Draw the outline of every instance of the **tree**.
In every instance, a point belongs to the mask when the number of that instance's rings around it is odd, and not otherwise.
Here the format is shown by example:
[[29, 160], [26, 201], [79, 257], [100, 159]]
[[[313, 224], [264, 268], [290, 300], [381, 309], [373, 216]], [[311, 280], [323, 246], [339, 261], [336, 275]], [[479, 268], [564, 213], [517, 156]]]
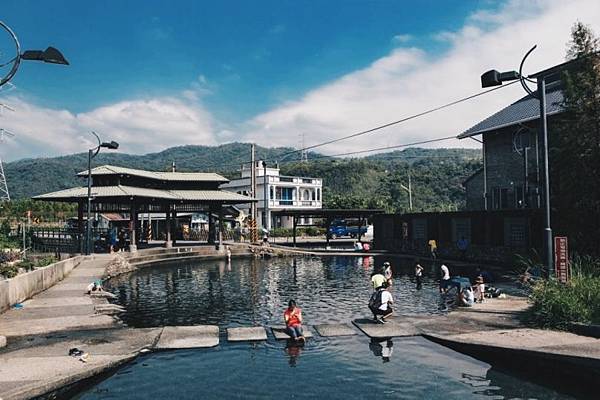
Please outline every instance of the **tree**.
[[558, 126], [557, 135], [552, 137], [553, 145], [551, 150], [552, 200], [556, 207], [558, 227], [568, 234], [579, 251], [598, 252], [597, 244], [600, 240], [600, 232], [598, 228], [600, 221], [600, 46], [599, 40], [588, 26], [578, 22], [573, 27], [566, 58], [570, 61], [576, 61], [573, 68], [563, 74], [563, 93], [564, 99], [562, 105], [566, 111]]

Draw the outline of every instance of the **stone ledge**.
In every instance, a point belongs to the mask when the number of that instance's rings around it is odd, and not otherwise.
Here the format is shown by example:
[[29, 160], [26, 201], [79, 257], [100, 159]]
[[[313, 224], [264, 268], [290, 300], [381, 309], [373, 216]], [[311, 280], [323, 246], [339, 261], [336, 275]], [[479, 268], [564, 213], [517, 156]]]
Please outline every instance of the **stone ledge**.
[[[282, 340], [291, 339], [291, 338], [288, 333], [285, 332], [285, 326], [273, 326], [272, 325], [271, 330], [276, 340]], [[306, 339], [311, 338], [313, 337], [313, 333], [309, 330], [307, 326], [303, 326], [303, 330], [304, 336]]]
[[239, 327], [237, 328], [228, 328], [227, 331], [228, 341], [236, 342], [237, 341], [263, 341], [267, 340], [267, 334], [265, 328], [261, 327]]
[[393, 319], [389, 319], [387, 323], [383, 324], [377, 323], [370, 319], [358, 319], [353, 321], [353, 324], [365, 334], [371, 338], [403, 337], [412, 336], [416, 336], [420, 334], [419, 330], [409, 323], [402, 323], [398, 322]]
[[219, 343], [219, 328], [215, 325], [201, 325], [197, 326], [168, 326], [164, 328], [158, 342], [155, 347], [157, 349], [173, 349], [196, 348], [216, 347]]
[[353, 329], [347, 324], [321, 324], [314, 326], [315, 330], [323, 337], [333, 337], [346, 336], [357, 335], [357, 332]]

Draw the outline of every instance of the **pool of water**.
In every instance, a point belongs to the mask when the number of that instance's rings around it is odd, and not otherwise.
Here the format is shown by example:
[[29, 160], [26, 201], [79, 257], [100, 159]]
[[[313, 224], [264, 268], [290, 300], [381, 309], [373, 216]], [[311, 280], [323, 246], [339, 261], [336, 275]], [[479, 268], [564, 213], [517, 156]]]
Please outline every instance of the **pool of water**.
[[221, 399], [225, 398], [240, 399], [388, 399], [566, 399], [572, 398], [545, 387], [516, 378], [486, 364], [420, 338], [391, 339], [375, 342], [363, 336], [341, 338], [317, 338], [309, 340], [304, 347], [293, 347], [284, 342], [253, 344], [224, 344], [212, 349], [164, 352], [148, 355], [125, 367], [104, 381], [78, 395], [77, 399]]
[[[345, 322], [370, 315], [366, 305], [372, 291], [370, 277], [374, 264], [381, 265], [383, 258], [345, 256], [347, 257], [279, 258], [268, 260], [250, 258], [234, 259], [229, 263], [223, 260], [164, 264], [144, 268], [136, 272], [114, 278], [108, 284], [108, 289], [118, 296], [116, 301], [128, 310], [121, 318], [130, 326], [143, 327], [174, 325], [216, 324], [222, 327], [237, 326], [281, 324], [283, 312], [289, 299], [294, 298], [303, 311], [306, 324]], [[427, 265], [422, 290], [415, 289], [413, 264], [410, 260], [391, 259], [394, 270], [394, 278], [392, 292], [395, 298], [395, 310], [401, 314], [439, 314], [439, 296], [437, 288], [437, 268]]]

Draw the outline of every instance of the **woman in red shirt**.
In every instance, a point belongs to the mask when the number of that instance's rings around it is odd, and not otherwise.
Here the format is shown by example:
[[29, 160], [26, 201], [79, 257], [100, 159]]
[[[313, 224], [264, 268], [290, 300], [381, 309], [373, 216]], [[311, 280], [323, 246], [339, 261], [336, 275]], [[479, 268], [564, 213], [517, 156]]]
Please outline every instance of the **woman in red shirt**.
[[301, 309], [297, 307], [295, 300], [291, 299], [288, 304], [288, 307], [284, 313], [284, 318], [286, 325], [286, 332], [290, 335], [293, 340], [298, 341], [296, 340], [304, 341], [305, 339], [303, 335], [302, 320], [302, 313]]

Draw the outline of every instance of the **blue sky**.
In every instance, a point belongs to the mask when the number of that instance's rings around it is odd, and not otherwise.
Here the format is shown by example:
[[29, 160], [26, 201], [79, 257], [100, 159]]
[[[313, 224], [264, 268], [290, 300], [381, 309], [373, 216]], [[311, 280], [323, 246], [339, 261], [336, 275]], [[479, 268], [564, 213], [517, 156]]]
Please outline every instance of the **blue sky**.
[[429, 32], [445, 29], [452, 30], [459, 28], [468, 14], [482, 2], [461, 0], [412, 2], [394, 1], [222, 1], [90, 1], [63, 0], [48, 2], [29, 0], [4, 0], [2, 17], [17, 33], [24, 48], [53, 44], [61, 49], [73, 65], [66, 70], [44, 66], [24, 65], [14, 82], [46, 105], [65, 107], [76, 113], [133, 95], [139, 97], [169, 94], [185, 89], [201, 75], [206, 81], [205, 86], [211, 93], [207, 108], [225, 118], [241, 121], [314, 87], [365, 66], [388, 53], [396, 44], [393, 38], [398, 35], [411, 35], [413, 44], [439, 48], [439, 44], [427, 36]]
[[[13, 157], [54, 155], [76, 151], [86, 143], [86, 130], [96, 129], [125, 143], [123, 151], [139, 153], [159, 150], [173, 144], [217, 144], [234, 140], [253, 140], [263, 145], [298, 145], [298, 135], [304, 132], [307, 144], [345, 135], [478, 90], [478, 74], [489, 67], [513, 67], [530, 44], [544, 39], [547, 20], [563, 18], [550, 45], [539, 51], [538, 64], [561, 61], [569, 28], [578, 16], [590, 23], [600, 7], [594, 1], [578, 0], [566, 5], [557, 0], [439, 1], [178, 1], [132, 0], [128, 1], [4, 0], [0, 18], [15, 30], [24, 49], [56, 45], [72, 63], [68, 68], [24, 62], [13, 82], [16, 88], [0, 91], [0, 99], [18, 110], [4, 115], [0, 122], [21, 137], [11, 144]], [[415, 123], [409, 131], [395, 130], [375, 144], [393, 144], [445, 134], [456, 134], [521, 93], [513, 91], [510, 96], [500, 97], [476, 110], [455, 110], [465, 118], [454, 126], [442, 123], [440, 127]], [[499, 40], [498, 33], [521, 29], [532, 40]], [[354, 150], [373, 143], [369, 140], [344, 144], [323, 151]], [[68, 139], [64, 144], [47, 146], [63, 134]]]

